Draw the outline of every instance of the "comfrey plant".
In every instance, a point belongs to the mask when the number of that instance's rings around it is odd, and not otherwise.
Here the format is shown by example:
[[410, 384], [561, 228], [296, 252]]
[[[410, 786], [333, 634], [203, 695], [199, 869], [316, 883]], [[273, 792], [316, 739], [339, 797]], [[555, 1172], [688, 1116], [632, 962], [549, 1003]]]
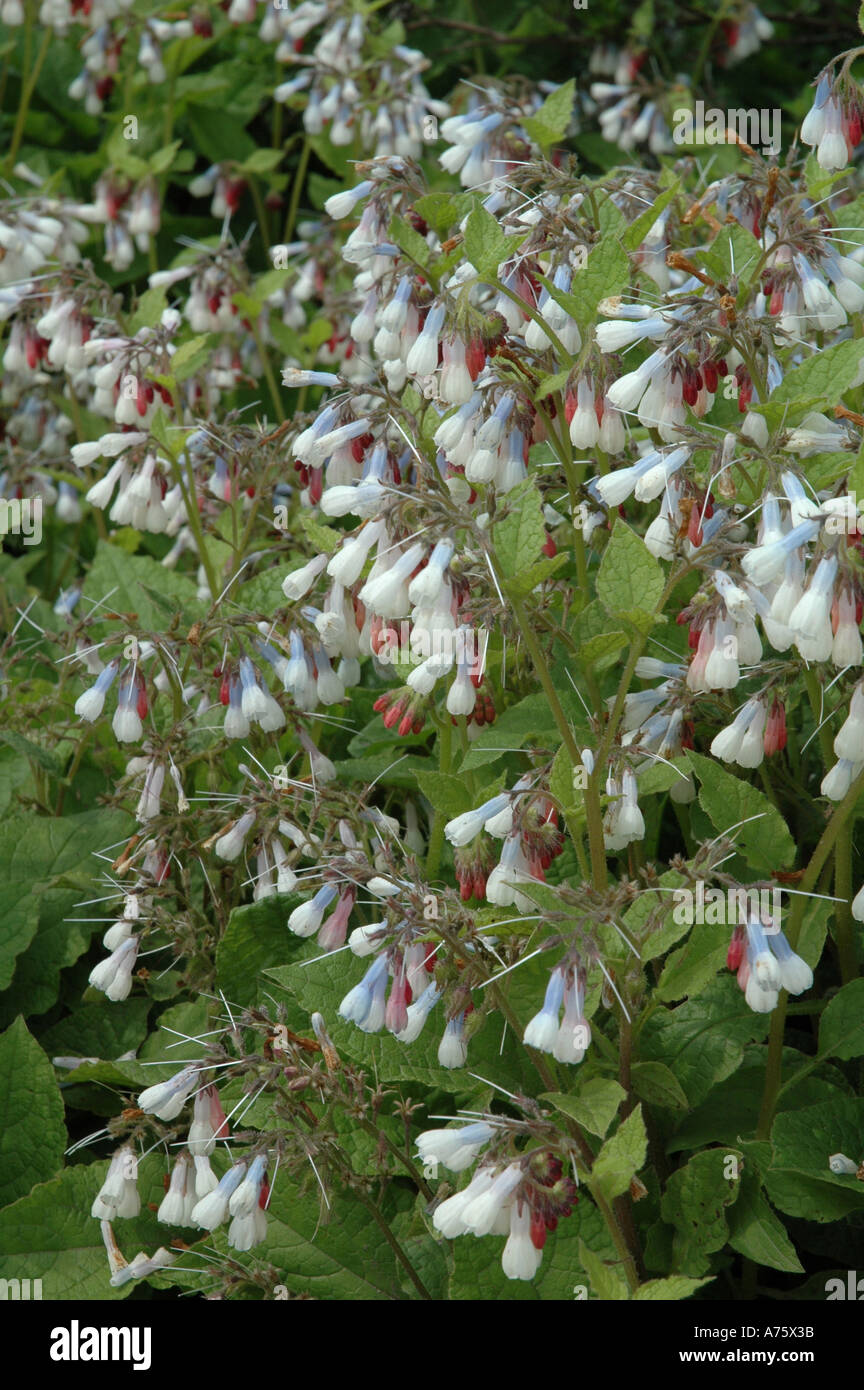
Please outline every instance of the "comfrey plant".
[[[41, 499], [42, 542], [7, 536], [2, 561], [0, 861], [5, 876], [3, 1085], [27, 1083], [40, 1101], [20, 1123], [3, 1274], [33, 1273], [43, 1250], [87, 1298], [138, 1284], [220, 1298], [329, 1297], [505, 1299], [527, 1281], [546, 1299], [715, 1298], [806, 1284], [807, 1237], [783, 1218], [842, 1223], [860, 1212], [864, 1102], [853, 1093], [864, 1042], [861, 963], [864, 881], [856, 836], [864, 808], [864, 533], [859, 529], [864, 472], [864, 194], [852, 156], [861, 136], [855, 48], [824, 64], [809, 113], [782, 151], [682, 152], [668, 132], [680, 88], [652, 58], [679, 21], [659, 4], [654, 38], [637, 22], [616, 47], [594, 18], [578, 75], [560, 83], [516, 67], [467, 81], [376, 5], [330, 0], [170, 9], [94, 4], [0, 4], [23, 75], [0, 202], [1, 500]], [[39, 76], [53, 43], [65, 47], [83, 131], [99, 127], [99, 146], [64, 165], [39, 145]], [[755, 63], [776, 18], [743, 4], [707, 32], [702, 58]], [[710, 909], [677, 912], [682, 893]]]

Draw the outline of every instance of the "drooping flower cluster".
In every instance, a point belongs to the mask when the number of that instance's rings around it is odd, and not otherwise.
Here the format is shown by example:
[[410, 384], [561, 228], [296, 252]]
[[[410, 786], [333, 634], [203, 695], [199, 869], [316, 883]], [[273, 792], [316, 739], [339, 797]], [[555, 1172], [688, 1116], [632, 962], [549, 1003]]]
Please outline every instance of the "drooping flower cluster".
[[[576, 1181], [563, 1173], [562, 1159], [548, 1151], [538, 1150], [525, 1159], [482, 1161], [466, 1187], [436, 1206], [432, 1219], [434, 1229], [449, 1240], [464, 1235], [507, 1235], [501, 1258], [503, 1272], [508, 1279], [531, 1281], [539, 1270], [547, 1234], [554, 1231], [560, 1219], [569, 1215], [578, 1200]], [[495, 1138], [497, 1126], [493, 1123], [479, 1122], [452, 1129], [426, 1131], [417, 1136], [417, 1149], [424, 1164], [436, 1168], [439, 1163], [454, 1173], [462, 1172], [478, 1159], [481, 1149]]]

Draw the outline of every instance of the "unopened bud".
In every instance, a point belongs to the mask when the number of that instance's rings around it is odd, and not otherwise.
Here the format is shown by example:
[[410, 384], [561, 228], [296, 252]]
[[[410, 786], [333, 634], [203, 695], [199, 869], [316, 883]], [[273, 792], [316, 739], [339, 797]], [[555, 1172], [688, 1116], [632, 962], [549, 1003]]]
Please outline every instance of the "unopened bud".
[[311, 1017], [312, 1028], [321, 1047], [325, 1063], [329, 1073], [339, 1070], [341, 1063], [337, 1052], [330, 1038], [322, 1015], [316, 1012]]

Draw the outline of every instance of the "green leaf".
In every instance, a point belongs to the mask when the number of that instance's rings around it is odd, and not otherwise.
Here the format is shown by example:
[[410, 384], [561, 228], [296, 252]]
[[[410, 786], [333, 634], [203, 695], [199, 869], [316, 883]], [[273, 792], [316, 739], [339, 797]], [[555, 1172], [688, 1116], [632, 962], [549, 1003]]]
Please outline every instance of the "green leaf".
[[646, 1103], [669, 1109], [687, 1110], [688, 1106], [688, 1099], [675, 1074], [668, 1066], [658, 1062], [647, 1061], [634, 1063], [631, 1069], [631, 1079], [634, 1092]]
[[655, 992], [657, 998], [668, 1001], [697, 996], [725, 964], [731, 930], [725, 921], [720, 923], [697, 923], [690, 930], [689, 938], [683, 946], [669, 956]]
[[5, 813], [12, 803], [17, 790], [25, 784], [31, 776], [31, 769], [26, 759], [13, 754], [10, 748], [0, 749], [0, 813]]
[[232, 303], [242, 318], [254, 323], [262, 311], [264, 301], [259, 297], [236, 291], [232, 296]]
[[864, 498], [864, 442], [862, 442], [849, 472], [847, 483], [847, 488], [850, 494], [854, 494], [856, 498]]
[[635, 1301], [677, 1301], [688, 1298], [701, 1287], [712, 1282], [712, 1278], [690, 1278], [680, 1275], [673, 1275], [669, 1277], [648, 1281], [641, 1285], [634, 1295]]
[[[169, 418], [164, 408], [160, 405], [152, 416], [149, 427], [151, 436], [156, 439], [168, 460], [178, 459], [183, 450], [188, 432], [172, 428], [169, 424]], [[113, 543], [118, 544], [116, 534], [112, 538]], [[130, 545], [129, 550], [136, 549]]]
[[607, 236], [589, 250], [586, 264], [573, 275], [566, 306], [579, 325], [584, 337], [596, 319], [598, 306], [603, 299], [620, 293], [629, 282], [629, 262], [622, 244], [613, 236]]
[[743, 290], [752, 276], [763, 254], [763, 249], [752, 233], [736, 222], [723, 227], [708, 250], [702, 252], [700, 257], [707, 271], [724, 285], [734, 276], [739, 278]]
[[[201, 995], [193, 1001], [185, 1001], [172, 1006], [160, 1015], [158, 1028], [148, 1036], [139, 1053], [140, 1061], [161, 1062], [177, 1070], [178, 1046], [178, 1034], [183, 1037], [183, 1056], [192, 1059], [203, 1055], [205, 1044], [198, 1040], [207, 1032], [211, 1015], [218, 1007], [207, 995]], [[164, 1079], [149, 1066], [143, 1075], [154, 1073], [152, 1081]], [[140, 1075], [142, 1071], [140, 1063], [130, 1075]]]
[[[668, 1152], [700, 1148], [713, 1143], [730, 1144], [756, 1132], [764, 1084], [767, 1050], [764, 1046], [750, 1045], [740, 1066], [734, 1073], [712, 1088], [704, 1101], [690, 1110], [667, 1143]], [[777, 1103], [779, 1111], [811, 1105], [831, 1097], [849, 1093], [840, 1071], [824, 1063], [816, 1073], [810, 1073], [781, 1093]], [[791, 1077], [796, 1067], [800, 1068], [802, 1055], [793, 1048], [785, 1048], [782, 1057], [783, 1077]]]
[[545, 558], [530, 566], [518, 575], [505, 581], [506, 591], [510, 597], [517, 599], [525, 597], [536, 589], [538, 585], [549, 579], [559, 569], [568, 562], [568, 557], [565, 553], [560, 552], [553, 557]]
[[606, 657], [616, 655], [629, 641], [627, 634], [618, 630], [600, 633], [591, 638], [579, 649], [578, 658], [581, 662], [587, 665], [593, 665], [598, 661]]
[[302, 334], [300, 339], [301, 345], [313, 353], [331, 338], [333, 331], [333, 325], [330, 320], [322, 317], [314, 319]]
[[733, 1150], [728, 1154], [719, 1149], [711, 1149], [695, 1155], [684, 1168], [678, 1169], [669, 1179], [661, 1203], [661, 1212], [664, 1220], [676, 1228], [674, 1247], [677, 1272], [699, 1276], [706, 1271], [707, 1256], [726, 1245], [728, 1234], [726, 1208], [737, 1200], [739, 1193], [739, 1178], [725, 1176], [729, 1166], [727, 1161], [731, 1156], [735, 1161], [735, 1172], [740, 1171], [740, 1152]]
[[165, 624], [165, 610], [154, 598], [153, 594], [172, 604], [174, 611], [194, 613], [198, 605], [196, 585], [189, 576], [166, 568], [148, 556], [131, 555], [106, 541], [99, 540], [96, 553], [83, 587], [83, 594], [87, 598], [104, 602], [109, 594], [108, 609], [113, 612], [136, 613], [140, 628], [163, 631]]
[[524, 117], [522, 123], [529, 136], [544, 150], [559, 142], [565, 137], [572, 118], [575, 95], [575, 79], [571, 78], [560, 86], [547, 97], [541, 106], [532, 116]]
[[135, 335], [142, 327], [154, 327], [160, 320], [162, 314], [168, 303], [166, 292], [163, 287], [147, 289], [137, 300], [135, 311], [129, 321], [129, 336]]
[[182, 142], [178, 139], [160, 149], [149, 158], [148, 163], [150, 173], [157, 176], [167, 171], [174, 163]]
[[632, 1178], [644, 1164], [647, 1150], [647, 1137], [640, 1104], [621, 1124], [610, 1139], [606, 1141], [592, 1168], [592, 1182], [596, 1182], [605, 1196], [610, 1199], [626, 1191]]
[[555, 757], [549, 778], [549, 791], [565, 812], [574, 802], [576, 795], [573, 783], [574, 772], [568, 750], [562, 744]]
[[772, 393], [769, 402], [753, 408], [765, 415], [771, 429], [781, 425], [791, 406], [815, 410], [837, 404], [842, 394], [850, 388], [858, 375], [864, 350], [864, 343], [859, 339], [850, 339], [816, 352], [802, 364], [790, 370]]
[[[33, 942], [34, 964], [44, 999], [45, 980], [53, 975], [54, 950], [46, 952], [46, 934], [50, 934], [63, 964], [71, 964], [86, 948], [94, 927], [89, 923], [83, 932], [74, 922], [64, 922], [80, 893], [77, 888], [54, 886], [58, 876], [85, 869], [82, 888], [98, 867], [92, 852], [118, 840], [132, 821], [123, 814], [100, 810], [54, 819], [24, 813], [7, 817], [0, 824], [0, 861], [4, 870], [0, 886], [0, 989], [8, 987], [27, 956], [22, 955]], [[10, 1020], [18, 1011], [39, 1012], [50, 1006], [56, 994], [38, 1008], [33, 994], [14, 1003]], [[4, 1000], [7, 1009], [13, 1001]]]
[[450, 1301], [509, 1301], [532, 1302], [571, 1301], [575, 1298], [587, 1298], [591, 1280], [582, 1257], [583, 1248], [603, 1261], [614, 1261], [617, 1256], [597, 1208], [589, 1200], [583, 1200], [547, 1239], [539, 1269], [531, 1281], [508, 1280], [502, 1270], [498, 1251], [490, 1252], [488, 1241], [459, 1238], [444, 1245], [454, 1266], [449, 1286]]
[[[132, 1280], [120, 1289], [111, 1288], [109, 1267], [99, 1222], [90, 1216], [91, 1204], [107, 1173], [107, 1162], [68, 1167], [55, 1180], [37, 1185], [30, 1194], [0, 1211], [0, 1278], [41, 1279], [43, 1299], [52, 1301], [83, 1300], [121, 1300], [136, 1286]], [[166, 1227], [158, 1225], [146, 1204], [158, 1195], [165, 1164], [152, 1158], [139, 1165], [139, 1187], [142, 1197], [142, 1214], [137, 1219], [115, 1223], [115, 1234], [121, 1249], [130, 1261], [140, 1248], [153, 1252], [161, 1244], [168, 1244]]]
[[208, 333], [194, 337], [179, 346], [171, 358], [170, 374], [179, 383], [194, 375], [206, 362], [211, 352], [216, 336]]
[[597, 578], [597, 597], [610, 614], [629, 617], [635, 609], [649, 615], [657, 606], [663, 593], [665, 580], [661, 566], [634, 531], [617, 518], [609, 541], [603, 554]]
[[667, 763], [655, 762], [639, 773], [639, 793], [640, 799], [648, 795], [664, 792], [687, 778], [689, 770], [683, 758], [679, 757]]
[[705, 1099], [713, 1086], [733, 1073], [743, 1061], [745, 1043], [764, 1036], [769, 1026], [767, 1016], [754, 1014], [748, 1007], [740, 990], [732, 976], [720, 976], [697, 998], [676, 1006], [674, 1010], [664, 1009], [655, 1011], [647, 1020], [639, 1036], [638, 1061], [661, 1061], [673, 1071], [692, 1106]]
[[654, 0], [642, 0], [631, 15], [629, 23], [629, 34], [635, 39], [640, 39], [647, 42], [652, 38], [655, 30], [656, 20]]
[[610, 237], [623, 243], [627, 228], [625, 215], [609, 195], [603, 190], [598, 190], [594, 197], [598, 201], [597, 222], [597, 227], [604, 241]]
[[323, 210], [326, 202], [333, 195], [343, 190], [343, 185], [341, 181], [313, 172], [307, 177], [306, 189], [311, 205], [318, 210]]
[[224, 110], [209, 106], [205, 109], [190, 105], [187, 115], [191, 136], [190, 143], [212, 163], [220, 164], [227, 160], [234, 160], [241, 163], [254, 154], [256, 147], [253, 141], [235, 117]]
[[684, 885], [685, 881], [676, 870], [667, 870], [659, 878], [657, 887], [662, 890], [657, 893], [643, 893], [626, 912], [622, 918], [629, 935], [637, 940], [643, 961], [653, 959], [662, 954], [689, 930], [688, 924], [676, 922], [673, 910], [673, 890]]
[[677, 194], [679, 189], [679, 180], [676, 179], [672, 185], [661, 193], [649, 209], [639, 215], [629, 226], [623, 236], [623, 245], [630, 251], [635, 251], [639, 246], [658, 218]]
[[338, 177], [343, 188], [356, 181], [356, 174], [352, 161], [355, 155], [352, 146], [335, 146], [326, 131], [310, 138], [310, 144], [317, 158], [334, 174]]
[[318, 553], [334, 554], [344, 539], [343, 533], [321, 523], [304, 511], [300, 511], [297, 519], [310, 542]]
[[568, 367], [562, 371], [542, 377], [540, 389], [535, 393], [534, 400], [538, 401], [543, 399], [548, 395], [561, 390], [566, 386], [572, 370]]
[[507, 495], [507, 515], [495, 524], [493, 531], [495, 547], [501, 571], [505, 578], [517, 577], [532, 566], [536, 562], [546, 539], [542, 503], [533, 478], [526, 478]]
[[258, 1003], [261, 971], [287, 962], [299, 951], [301, 939], [286, 928], [288, 915], [303, 899], [298, 895], [283, 895], [279, 894], [254, 903], [234, 908], [216, 951], [217, 979], [227, 998], [244, 1006]]
[[585, 606], [572, 623], [571, 634], [580, 661], [586, 663], [586, 651], [591, 665], [599, 672], [607, 669], [614, 663], [617, 652], [621, 648], [615, 645], [617, 641], [617, 629], [610, 630], [610, 618], [604, 607], [596, 598]]
[[[0, 1004], [0, 1026], [11, 1022], [17, 1013], [42, 1014], [56, 1002], [62, 968], [73, 964], [88, 948], [97, 923], [86, 922], [75, 907], [82, 895], [92, 894], [94, 877], [101, 864], [92, 855], [132, 833], [133, 820], [124, 813], [101, 809], [52, 820], [42, 817], [11, 817], [0, 832], [0, 860], [6, 867], [8, 891], [17, 895], [24, 910], [36, 909], [36, 933], [15, 963], [14, 977]], [[3, 834], [18, 835], [18, 841], [4, 853]], [[0, 889], [0, 913], [4, 912], [3, 893]]]
[[580, 1240], [579, 1249], [581, 1262], [590, 1282], [590, 1287], [600, 1301], [625, 1301], [630, 1297], [627, 1281], [621, 1270], [605, 1263]]
[[478, 205], [477, 195], [472, 193], [453, 194], [437, 191], [420, 197], [413, 205], [414, 211], [434, 230], [441, 240], [446, 239], [448, 233]]
[[819, 1029], [819, 1057], [835, 1056], [845, 1061], [864, 1054], [864, 979], [859, 978], [848, 983], [830, 1000], [821, 1017]]
[[736, 777], [710, 758], [690, 750], [687, 756], [700, 781], [699, 802], [720, 834], [729, 834], [752, 867], [767, 873], [791, 863], [795, 854], [795, 843], [779, 811], [762, 791]]
[[760, 1265], [790, 1273], [805, 1273], [783, 1225], [761, 1193], [757, 1175], [745, 1170], [742, 1176], [739, 1199], [730, 1210], [728, 1218], [729, 1244], [742, 1255]]
[[[815, 150], [811, 150], [806, 158], [804, 170], [808, 198], [814, 203], [821, 202], [837, 183], [844, 179], [848, 171], [844, 169], [827, 172], [820, 166]], [[853, 215], [848, 226], [853, 227], [857, 225], [857, 220]], [[847, 226], [844, 208], [843, 227]]]
[[464, 238], [466, 256], [483, 278], [494, 280], [500, 264], [514, 254], [523, 238], [506, 235], [495, 217], [485, 209], [478, 207], [471, 212], [466, 223]]
[[549, 786], [550, 793], [555, 797], [565, 817], [571, 835], [581, 835], [585, 817], [583, 789], [574, 785], [574, 771], [568, 751], [562, 744], [555, 757], [550, 775]]
[[622, 1101], [626, 1099], [626, 1093], [616, 1080], [594, 1077], [583, 1084], [577, 1096], [554, 1093], [545, 1093], [539, 1098], [548, 1102], [561, 1112], [569, 1116], [590, 1132], [600, 1137], [604, 1137]]
[[282, 151], [278, 149], [258, 148], [243, 163], [240, 170], [244, 173], [254, 175], [271, 173], [277, 168], [282, 158]]
[[406, 756], [395, 762], [391, 746], [391, 751], [367, 757], [340, 759], [337, 766], [339, 780], [346, 785], [355, 785], [359, 781], [367, 784], [374, 780], [380, 785], [400, 788], [406, 792], [412, 793], [416, 790], [415, 773], [428, 769], [428, 760]]
[[430, 257], [430, 249], [424, 237], [410, 224], [403, 217], [395, 216], [391, 221], [388, 231], [389, 239], [393, 242], [415, 263], [424, 268], [428, 265]]
[[560, 740], [547, 698], [542, 694], [532, 694], [522, 699], [497, 718], [493, 726], [472, 740], [470, 748], [461, 765], [460, 771], [467, 771], [494, 762], [503, 755], [500, 749], [523, 746], [528, 741], [535, 745], [557, 749], [560, 745]]
[[292, 273], [287, 269], [274, 268], [256, 277], [254, 284], [255, 297], [263, 302], [270, 296], [283, 290], [290, 279]]
[[448, 821], [472, 808], [473, 800], [464, 780], [456, 776], [435, 771], [415, 773], [418, 788], [424, 797], [429, 801], [436, 813], [442, 816]]
[[146, 1036], [148, 1015], [151, 1005], [150, 997], [142, 996], [128, 998], [121, 1007], [108, 1001], [81, 1003], [68, 1015], [39, 1035], [39, 1044], [49, 1056], [82, 1057], [112, 1060], [128, 1052], [137, 1050]]
[[395, 46], [404, 44], [406, 40], [406, 28], [400, 19], [395, 19], [380, 30], [370, 30], [367, 39], [371, 53], [379, 60], [389, 58]]
[[864, 1185], [852, 1176], [833, 1174], [828, 1166], [828, 1158], [835, 1153], [844, 1153], [856, 1162], [862, 1157], [862, 1135], [864, 1131], [864, 1098], [841, 1096], [823, 1103], [778, 1114], [772, 1129], [773, 1160], [770, 1167], [763, 1175], [766, 1192], [772, 1203], [784, 1213], [811, 1221], [826, 1222], [837, 1220], [851, 1212], [864, 1210]]
[[38, 744], [16, 732], [10, 731], [0, 731], [0, 741], [38, 766], [55, 778], [61, 777], [63, 769], [59, 759], [56, 753]]
[[52, 1177], [62, 1165], [66, 1139], [63, 1104], [52, 1066], [42, 1049], [29, 1032], [23, 1019], [19, 1017], [0, 1037], [0, 1206], [4, 1206], [27, 1194], [34, 1185]]
[[[251, 1253], [251, 1262], [257, 1266], [262, 1259], [277, 1267], [280, 1283], [294, 1293], [306, 1293], [328, 1301], [390, 1301], [401, 1296], [400, 1272], [391, 1249], [372, 1220], [367, 1206], [328, 1187], [326, 1205], [317, 1187], [303, 1197], [288, 1178], [275, 1184], [268, 1214], [267, 1240]], [[410, 1191], [391, 1184], [382, 1203], [384, 1219], [392, 1228], [399, 1213], [415, 1203]], [[424, 1242], [434, 1251], [435, 1243], [431, 1235], [424, 1236]]]

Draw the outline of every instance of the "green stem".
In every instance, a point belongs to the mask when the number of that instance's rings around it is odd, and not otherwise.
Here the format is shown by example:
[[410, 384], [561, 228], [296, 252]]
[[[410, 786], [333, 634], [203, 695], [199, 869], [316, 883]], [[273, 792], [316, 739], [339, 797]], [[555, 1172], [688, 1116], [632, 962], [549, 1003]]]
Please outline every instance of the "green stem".
[[578, 827], [570, 827], [571, 838], [573, 842], [583, 881], [587, 882], [591, 874], [588, 862], [586, 858], [582, 837]]
[[251, 503], [242, 534], [235, 554], [234, 575], [236, 575], [244, 562], [246, 551], [260, 507], [263, 495], [263, 482], [259, 481], [256, 485], [256, 491]]
[[[388, 1135], [383, 1134], [384, 1145], [395, 1156], [410, 1175], [427, 1202], [434, 1201], [434, 1195], [420, 1172], [407, 1154], [403, 1153]], [[361, 1119], [359, 1124], [371, 1137], [377, 1140], [382, 1139], [382, 1133], [370, 1121]]]
[[580, 483], [572, 459], [565, 455], [558, 454], [566, 478], [570, 498], [574, 553], [577, 572], [578, 591], [586, 602], [589, 595], [589, 582], [586, 549], [579, 518], [580, 514], [580, 504], [577, 498]]
[[540, 680], [550, 705], [556, 725], [569, 754], [574, 767], [581, 762], [581, 754], [574, 735], [560, 702], [548, 665], [529, 618], [521, 601], [512, 598], [512, 609], [529, 652], [536, 672]]
[[852, 826], [850, 822], [843, 829], [837, 840], [834, 851], [834, 893], [842, 901], [835, 904], [835, 935], [842, 983], [847, 984], [858, 976], [851, 902], [853, 897], [852, 866]]
[[[27, 114], [34, 91], [53, 36], [53, 29], [47, 27], [42, 39], [34, 64], [26, 80], [22, 79], [22, 92], [8, 154], [5, 163], [5, 168], [8, 173], [13, 169], [24, 132]], [[30, 27], [32, 23], [31, 10], [28, 5], [27, 12], [27, 25], [25, 69], [29, 66], [29, 45]]]
[[291, 242], [295, 228], [301, 193], [305, 182], [306, 172], [311, 152], [311, 146], [307, 135], [304, 139], [292, 187], [291, 197], [283, 234], [283, 241], [286, 245]]
[[559, 356], [564, 366], [571, 367], [576, 359], [572, 354], [568, 352], [558, 336], [546, 322], [538, 310], [527, 304], [522, 298], [496, 278], [492, 277], [488, 279], [480, 276], [481, 281], [488, 284], [504, 295], [517, 305], [530, 318], [540, 326]]
[[171, 463], [172, 473], [176, 482], [180, 487], [188, 522], [195, 537], [199, 558], [204, 569], [213, 600], [218, 598], [220, 590], [210, 556], [205, 542], [194, 484], [190, 474], [190, 485], [188, 489], [178, 460], [171, 455]]
[[[803, 672], [803, 677], [815, 723], [817, 727], [824, 718], [823, 702], [819, 682], [813, 669], [805, 666]], [[833, 749], [833, 739], [829, 727], [825, 723], [819, 731], [819, 741], [823, 759], [826, 766], [831, 766], [835, 760]]]
[[[443, 845], [445, 819], [442, 813], [435, 811], [427, 853], [425, 877], [430, 883], [438, 876]], [[449, 772], [451, 763], [452, 731], [449, 717], [446, 713], [443, 722], [439, 724], [439, 770], [443, 773]]]
[[[636, 635], [631, 645], [628, 657], [613, 704], [607, 727], [596, 756], [597, 767], [602, 769], [608, 760], [611, 747], [616, 737], [619, 723], [623, 712], [625, 699], [635, 672], [635, 667], [646, 645], [648, 634], [637, 630]], [[673, 572], [669, 577], [660, 598], [653, 611], [662, 612], [671, 593], [683, 577], [682, 572]]]
[[270, 241], [266, 208], [261, 193], [257, 178], [253, 176], [248, 180], [256, 210], [261, 238], [266, 252], [269, 256], [270, 246]]
[[[560, 701], [546, 660], [528, 616], [521, 601], [512, 599], [512, 608], [536, 671], [548, 700], [557, 726], [574, 768], [581, 765], [581, 753]], [[603, 760], [598, 758], [594, 772], [589, 776], [585, 799], [592, 877], [595, 887], [602, 891], [607, 882], [607, 869], [597, 780], [604, 765]]]
[[85, 730], [78, 742], [73, 759], [65, 778], [60, 785], [57, 803], [54, 814], [58, 817], [62, 814], [66, 790], [73, 785], [92, 731], [92, 726], [88, 726]]
[[358, 1190], [358, 1195], [362, 1204], [366, 1206], [398, 1261], [405, 1270], [409, 1278], [422, 1299], [432, 1302], [432, 1296], [423, 1283], [394, 1234], [374, 1203], [362, 1190]]
[[693, 91], [697, 90], [716, 30], [729, 9], [729, 0], [722, 0], [707, 27], [696, 61], [693, 80]]
[[253, 326], [252, 330], [258, 353], [271, 396], [277, 420], [281, 425], [285, 420], [285, 416], [269, 356], [257, 329]]
[[602, 774], [602, 765], [598, 761], [588, 779], [588, 784], [585, 790], [585, 803], [593, 886], [601, 892], [607, 885], [607, 868], [603, 827], [603, 818], [599, 795], [599, 779]]

